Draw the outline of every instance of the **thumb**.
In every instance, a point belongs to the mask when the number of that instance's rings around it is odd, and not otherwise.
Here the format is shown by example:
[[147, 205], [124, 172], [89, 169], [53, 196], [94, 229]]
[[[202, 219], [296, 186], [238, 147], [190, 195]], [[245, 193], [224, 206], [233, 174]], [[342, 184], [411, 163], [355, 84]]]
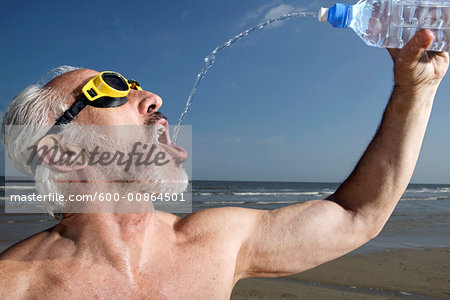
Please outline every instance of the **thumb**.
[[425, 54], [426, 50], [430, 47], [434, 40], [434, 36], [433, 32], [427, 29], [422, 29], [416, 33], [412, 39], [407, 43], [405, 47], [401, 50], [400, 55], [405, 62], [413, 62], [417, 61]]

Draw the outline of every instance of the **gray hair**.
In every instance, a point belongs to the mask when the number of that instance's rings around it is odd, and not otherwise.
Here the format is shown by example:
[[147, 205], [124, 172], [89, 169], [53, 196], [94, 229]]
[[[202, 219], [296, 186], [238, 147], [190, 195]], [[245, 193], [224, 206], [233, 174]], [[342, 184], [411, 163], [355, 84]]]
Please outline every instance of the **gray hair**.
[[[58, 90], [44, 86], [55, 78], [65, 73], [79, 69], [78, 67], [64, 66], [60, 66], [45, 74], [40, 81], [27, 87], [16, 96], [11, 102], [3, 118], [1, 130], [2, 134], [2, 139], [6, 152], [13, 162], [15, 167], [20, 171], [35, 178], [39, 177], [44, 179], [50, 177], [49, 170], [45, 171], [42, 166], [37, 169], [34, 175], [31, 168], [27, 162], [29, 158], [29, 148], [35, 146], [39, 140], [44, 136], [51, 125], [52, 121], [62, 114], [70, 107], [66, 100], [68, 95]], [[54, 218], [54, 208], [46, 207], [50, 215]], [[56, 187], [46, 185], [45, 190], [49, 189], [54, 191]], [[42, 193], [41, 190], [37, 182], [38, 191]], [[25, 125], [23, 126], [9, 126], [11, 125]]]

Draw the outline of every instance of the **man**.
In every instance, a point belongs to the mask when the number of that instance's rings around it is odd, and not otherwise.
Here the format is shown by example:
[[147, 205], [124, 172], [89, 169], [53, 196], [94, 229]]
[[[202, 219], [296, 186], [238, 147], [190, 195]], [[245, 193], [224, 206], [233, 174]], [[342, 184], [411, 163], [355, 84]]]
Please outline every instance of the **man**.
[[[275, 277], [301, 272], [341, 256], [369, 241], [380, 232], [406, 188], [415, 167], [436, 91], [448, 67], [448, 53], [425, 52], [435, 38], [430, 30], [422, 30], [401, 50], [389, 50], [394, 62], [395, 86], [378, 131], [354, 170], [345, 182], [327, 199], [305, 202], [270, 211], [226, 207], [199, 211], [182, 218], [166, 213], [157, 212], [142, 214], [65, 214], [59, 224], [12, 247], [0, 256], [1, 298], [94, 298], [171, 299], [228, 299], [237, 280], [249, 277]], [[128, 96], [128, 104], [112, 109], [84, 108], [73, 122], [80, 124], [144, 124], [146, 119], [161, 107], [161, 98], [148, 92], [133, 89]], [[58, 77], [49, 84], [68, 93], [77, 94], [84, 83], [98, 73], [91, 70], [77, 70]], [[58, 116], [49, 113], [47, 123], [51, 125]]]

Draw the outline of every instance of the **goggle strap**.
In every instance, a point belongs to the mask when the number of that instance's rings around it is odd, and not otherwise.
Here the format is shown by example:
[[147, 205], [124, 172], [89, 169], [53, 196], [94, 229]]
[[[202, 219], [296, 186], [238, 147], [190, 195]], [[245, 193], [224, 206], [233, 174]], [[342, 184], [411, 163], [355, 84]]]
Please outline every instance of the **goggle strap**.
[[100, 108], [109, 108], [121, 106], [128, 102], [128, 98], [126, 97], [112, 98], [114, 97], [101, 97], [94, 101], [89, 101], [87, 105]]
[[65, 111], [63, 115], [59, 118], [57, 119], [54, 125], [61, 125], [66, 124], [72, 121], [80, 111], [88, 105], [87, 101], [84, 95], [83, 96], [81, 100], [75, 102], [71, 108]]

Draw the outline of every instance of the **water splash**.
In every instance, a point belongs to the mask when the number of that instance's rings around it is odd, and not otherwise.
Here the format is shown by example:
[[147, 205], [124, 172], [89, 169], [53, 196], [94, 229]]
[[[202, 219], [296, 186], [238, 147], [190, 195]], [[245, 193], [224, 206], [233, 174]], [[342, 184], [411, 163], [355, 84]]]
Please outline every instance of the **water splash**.
[[175, 126], [173, 138], [172, 143], [175, 144], [178, 137], [179, 132], [181, 123], [185, 118], [190, 107], [193, 101], [194, 96], [200, 83], [205, 76], [208, 71], [212, 66], [215, 62], [217, 53], [225, 48], [229, 47], [231, 45], [242, 38], [247, 36], [252, 32], [265, 27], [270, 24], [279, 22], [295, 18], [308, 17], [315, 17], [318, 15], [313, 12], [297, 12], [283, 15], [276, 18], [268, 19], [259, 24], [249, 28], [246, 30], [231, 38], [226, 42], [218, 46], [204, 59], [205, 65], [198, 74], [195, 82], [188, 97], [186, 105], [180, 117]]

